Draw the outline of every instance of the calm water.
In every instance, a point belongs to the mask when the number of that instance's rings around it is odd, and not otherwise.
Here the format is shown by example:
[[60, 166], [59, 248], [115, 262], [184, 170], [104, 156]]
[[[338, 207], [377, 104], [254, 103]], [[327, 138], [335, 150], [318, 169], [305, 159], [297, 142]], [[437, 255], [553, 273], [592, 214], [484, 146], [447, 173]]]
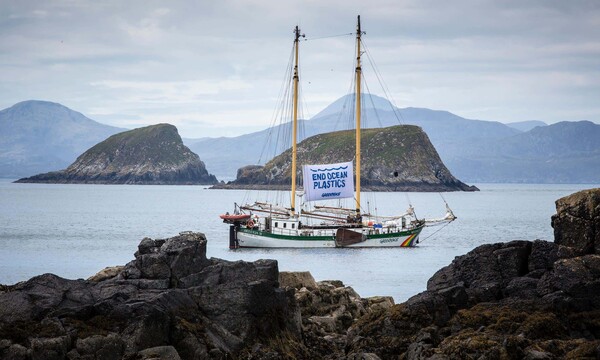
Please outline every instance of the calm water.
[[[398, 302], [425, 290], [427, 280], [440, 268], [450, 263], [455, 256], [463, 254], [481, 244], [523, 239], [554, 239], [549, 217], [555, 212], [554, 200], [577, 191], [599, 185], [527, 185], [487, 184], [477, 185], [482, 191], [474, 193], [443, 193], [459, 219], [437, 232], [438, 228], [424, 229], [420, 246], [412, 249], [354, 249], [228, 250], [228, 227], [217, 218], [219, 214], [232, 210], [234, 201], [241, 202], [247, 191], [210, 190], [203, 187], [193, 186], [73, 185], [15, 184], [0, 179], [0, 283], [11, 284], [47, 272], [70, 278], [87, 278], [106, 266], [121, 265], [131, 260], [139, 242], [143, 237], [160, 238], [169, 237], [188, 230], [204, 232], [208, 239], [208, 256], [232, 260], [252, 260], [267, 258], [278, 260], [280, 270], [310, 271], [317, 280], [338, 279], [355, 288], [361, 296], [390, 295]], [[441, 217], [444, 212], [443, 200], [438, 193], [409, 193], [409, 197], [419, 217]], [[372, 207], [382, 214], [398, 213], [406, 209], [408, 202], [406, 193], [375, 193], [370, 195]]]

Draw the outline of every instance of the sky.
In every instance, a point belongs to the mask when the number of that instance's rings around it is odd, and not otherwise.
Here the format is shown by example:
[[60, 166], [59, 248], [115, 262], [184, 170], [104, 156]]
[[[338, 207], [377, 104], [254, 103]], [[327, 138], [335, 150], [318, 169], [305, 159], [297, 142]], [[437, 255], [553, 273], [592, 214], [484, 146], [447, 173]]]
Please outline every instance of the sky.
[[[490, 1], [482, 0], [372, 0], [368, 1], [340, 0], [289, 1], [281, 0], [221, 0], [173, 1], [1, 0], [0, 5], [0, 110], [30, 99], [58, 102], [101, 123], [128, 129], [160, 123], [174, 124], [184, 138], [233, 136], [264, 129], [271, 123], [292, 48], [294, 26], [299, 25], [307, 40], [300, 43], [301, 80], [303, 107], [302, 118], [309, 118], [350, 91], [355, 57], [354, 36], [356, 16], [360, 14], [366, 47], [394, 103], [397, 107], [420, 107], [449, 111], [463, 117], [508, 123], [529, 120], [548, 122], [588, 120], [600, 123], [600, 0], [523, 0]], [[371, 93], [383, 96], [377, 77], [365, 67], [365, 77]]]

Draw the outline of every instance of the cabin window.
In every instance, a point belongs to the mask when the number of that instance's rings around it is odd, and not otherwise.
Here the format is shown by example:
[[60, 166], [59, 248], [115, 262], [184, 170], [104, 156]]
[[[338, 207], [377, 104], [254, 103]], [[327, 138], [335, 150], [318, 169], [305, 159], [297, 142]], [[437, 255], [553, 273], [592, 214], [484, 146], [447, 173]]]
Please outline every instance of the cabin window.
[[292, 229], [294, 229], [295, 228], [295, 224], [291, 224]]
[[287, 223], [284, 223], [283, 226], [283, 228], [286, 228]]
[[274, 227], [278, 227], [278, 222], [275, 222]]

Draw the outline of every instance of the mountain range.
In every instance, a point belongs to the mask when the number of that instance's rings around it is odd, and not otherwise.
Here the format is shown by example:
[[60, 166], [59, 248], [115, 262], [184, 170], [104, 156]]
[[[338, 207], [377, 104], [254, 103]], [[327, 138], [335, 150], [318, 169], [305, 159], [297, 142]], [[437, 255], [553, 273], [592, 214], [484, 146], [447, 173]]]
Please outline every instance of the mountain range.
[[[417, 125], [425, 131], [444, 163], [455, 177], [467, 182], [552, 183], [598, 183], [600, 179], [600, 125], [587, 121], [563, 122], [550, 125], [538, 120], [505, 124], [501, 122], [467, 119], [445, 111], [417, 108], [396, 108], [383, 98], [373, 95], [362, 96], [366, 98], [363, 108], [363, 128], [387, 127], [400, 124]], [[236, 169], [248, 164], [261, 165], [286, 149], [276, 147], [267, 140], [273, 137], [285, 138], [288, 125], [283, 124], [273, 128], [232, 138], [207, 138], [199, 140], [188, 140], [187, 145], [202, 156], [208, 168], [220, 178], [233, 179]], [[308, 120], [302, 120], [299, 124], [300, 132], [299, 141], [316, 134], [347, 129], [352, 123], [353, 95], [348, 95], [337, 100]]]
[[70, 164], [83, 152], [111, 135], [127, 130], [122, 128], [114, 127], [99, 123], [58, 103], [31, 100], [18, 103], [0, 112], [0, 177], [9, 178], [17, 178], [65, 168]]
[[[467, 119], [448, 112], [421, 108], [395, 108], [386, 100], [374, 95], [366, 95], [363, 107], [363, 128], [387, 127], [401, 124], [419, 126], [425, 131], [444, 163], [454, 176], [466, 182], [557, 183], [598, 183], [600, 179], [600, 125], [587, 121], [563, 122], [550, 125], [538, 120], [505, 124], [501, 122]], [[0, 177], [15, 178], [65, 168], [87, 149], [111, 135], [125, 130], [98, 123], [59, 104], [41, 101], [24, 101], [0, 112]], [[288, 124], [281, 124], [272, 128], [235, 137], [183, 139], [184, 143], [204, 161], [209, 172], [224, 180], [235, 179], [237, 169], [247, 165], [262, 165], [288, 148], [289, 141], [270, 142], [272, 138], [289, 139]], [[317, 134], [348, 129], [351, 119], [353, 96], [347, 95], [337, 100], [310, 119], [300, 121], [299, 141]]]

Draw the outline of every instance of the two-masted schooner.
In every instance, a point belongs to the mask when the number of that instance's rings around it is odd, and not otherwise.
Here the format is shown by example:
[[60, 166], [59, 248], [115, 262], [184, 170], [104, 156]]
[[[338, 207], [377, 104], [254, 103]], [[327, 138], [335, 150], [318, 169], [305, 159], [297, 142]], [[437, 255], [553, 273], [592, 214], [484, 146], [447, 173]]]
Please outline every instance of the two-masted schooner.
[[[297, 187], [296, 181], [297, 167], [298, 89], [299, 83], [298, 58], [300, 31], [299, 26], [295, 27], [294, 51], [292, 121], [292, 143], [290, 207], [286, 207], [262, 202], [236, 206], [233, 213], [220, 215], [224, 222], [230, 225], [230, 248], [311, 248], [344, 247], [413, 247], [419, 242], [419, 235], [428, 222], [424, 219], [418, 219], [411, 205], [403, 214], [391, 216], [375, 216], [361, 211], [361, 78], [362, 74], [361, 61], [361, 38], [363, 34], [359, 15], [356, 32], [355, 100], [355, 140], [356, 144], [354, 162], [312, 165], [303, 165], [303, 194], [305, 203], [321, 200], [355, 198], [355, 209], [349, 208], [315, 205], [310, 210], [296, 207]], [[449, 222], [456, 218], [448, 207], [446, 216], [438, 221]]]

